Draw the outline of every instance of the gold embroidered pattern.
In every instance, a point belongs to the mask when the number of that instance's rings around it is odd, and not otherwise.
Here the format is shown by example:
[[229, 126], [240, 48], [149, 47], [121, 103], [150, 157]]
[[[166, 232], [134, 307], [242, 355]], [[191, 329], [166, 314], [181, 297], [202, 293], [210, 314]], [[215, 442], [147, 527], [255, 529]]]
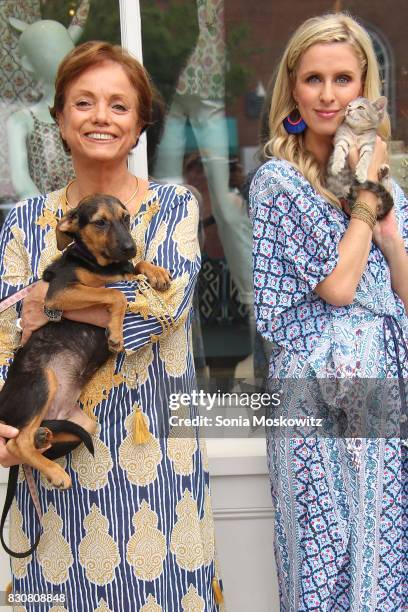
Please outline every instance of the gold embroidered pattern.
[[[146, 249], [146, 231], [154, 215], [159, 211], [160, 207], [159, 203], [155, 200], [153, 200], [150, 205], [147, 206], [146, 211], [142, 214], [139, 222], [131, 230], [132, 236], [136, 245], [136, 256], [132, 261], [135, 266], [140, 261], [146, 259], [145, 253]], [[153, 195], [155, 195], [153, 191], [149, 191], [146, 195], [147, 199]]]
[[197, 503], [193, 498], [189, 490], [185, 489], [183, 497], [178, 503], [176, 507], [176, 512], [178, 519], [173, 529], [171, 537], [170, 548], [171, 552], [176, 556], [178, 564], [184, 569], [191, 571], [198, 569], [204, 563], [203, 546], [201, 535], [200, 521], [198, 516]]
[[41, 536], [37, 550], [37, 557], [45, 579], [53, 584], [60, 584], [64, 582], [68, 579], [68, 572], [73, 563], [73, 558], [69, 544], [64, 538], [62, 534], [63, 522], [61, 518], [57, 513], [53, 504], [50, 504], [47, 511], [43, 516], [43, 532]]
[[177, 377], [183, 375], [187, 368], [187, 364], [188, 348], [186, 331], [184, 325], [181, 325], [169, 336], [164, 337], [160, 339], [159, 350], [160, 357], [165, 365], [166, 373], [170, 376]]
[[127, 553], [126, 558], [129, 564], [133, 567], [133, 571], [136, 577], [144, 580], [151, 581], [157, 578], [163, 572], [163, 564], [167, 551], [165, 535], [158, 528], [158, 515], [152, 510], [147, 502], [143, 499], [140, 510], [133, 517], [132, 522], [136, 530], [133, 536], [129, 540], [127, 544]]
[[[193, 473], [193, 458], [194, 454], [197, 449], [197, 443], [195, 435], [195, 428], [188, 426], [173, 426], [170, 431], [167, 447], [167, 455], [172, 462], [175, 472], [181, 475], [187, 475]], [[190, 407], [179, 404], [177, 411], [173, 413], [180, 419], [192, 418]]]
[[0, 366], [8, 365], [14, 356], [14, 352], [20, 342], [20, 333], [16, 326], [17, 312], [15, 307], [11, 307], [0, 314]]
[[24, 245], [25, 237], [25, 232], [16, 225], [11, 228], [11, 231], [14, 237], [8, 242], [5, 248], [3, 263], [4, 267], [3, 280], [8, 284], [15, 287], [21, 284], [25, 286], [28, 285], [33, 275], [29, 262], [27, 250]]
[[[16, 500], [13, 501], [10, 511], [10, 532], [9, 534], [10, 548], [17, 552], [22, 552], [28, 550], [31, 544], [28, 537], [23, 530], [23, 517], [17, 505]], [[13, 574], [17, 578], [23, 578], [27, 573], [27, 565], [31, 562], [32, 554], [24, 558], [17, 558], [11, 557], [11, 565]]]
[[209, 465], [207, 449], [206, 441], [204, 439], [200, 438], [199, 443], [202, 460], [202, 464], [204, 471], [209, 472]]
[[80, 397], [80, 402], [82, 403], [85, 413], [92, 418], [96, 419], [93, 411], [96, 406], [103, 401], [106, 400], [111, 390], [119, 385], [124, 381], [120, 373], [116, 374], [115, 373], [116, 356], [113, 355], [95, 374], [83, 390]]
[[150, 243], [145, 257], [146, 261], [151, 262], [157, 257], [158, 250], [160, 245], [163, 244], [167, 237], [168, 225], [164, 222], [165, 221], [161, 222], [156, 234]]
[[57, 218], [54, 210], [50, 210], [45, 207], [41, 215], [37, 219], [36, 224], [40, 226], [44, 231], [48, 227], [55, 231], [57, 224], [58, 219]]
[[151, 344], [147, 344], [133, 353], [125, 355], [124, 363], [121, 369], [121, 374], [125, 383], [132, 389], [137, 388], [138, 385], [143, 385], [148, 379], [149, 371], [149, 367], [152, 363], [154, 358], [153, 350]]
[[101, 598], [98, 603], [99, 603], [98, 607], [93, 611], [95, 612], [112, 612], [103, 598]]
[[[132, 413], [125, 419], [125, 427], [128, 434], [124, 439], [119, 448], [119, 465], [126, 473], [129, 481], [136, 485], [144, 486], [154, 481], [157, 477], [157, 467], [162, 459], [162, 454], [158, 440], [152, 436], [146, 444], [135, 444], [133, 438], [133, 423], [137, 406], [135, 405]], [[145, 413], [141, 416], [145, 421], [148, 429], [149, 427], [149, 419]]]
[[66, 608], [62, 606], [52, 606], [54, 607], [50, 608], [49, 612], [67, 612]]
[[205, 486], [204, 515], [200, 522], [201, 526], [202, 539], [204, 551], [204, 563], [207, 565], [211, 563], [214, 559], [215, 553], [215, 542], [214, 525], [210, 494], [208, 486]]
[[198, 237], [198, 230], [199, 214], [198, 205], [195, 199], [191, 199], [187, 204], [187, 216], [182, 219], [176, 226], [174, 231], [172, 237], [177, 246], [177, 249], [180, 255], [190, 261], [195, 261], [200, 252]]
[[44, 271], [61, 253], [57, 250], [55, 230], [51, 229], [45, 236], [45, 244], [41, 252], [39, 260], [37, 273], [39, 278], [41, 278]]
[[154, 596], [150, 594], [147, 599], [147, 601], [142, 607], [139, 612], [163, 612], [162, 607], [158, 605]]
[[84, 444], [80, 444], [72, 453], [72, 468], [77, 474], [80, 485], [90, 490], [97, 490], [103, 488], [108, 483], [108, 475], [113, 467], [113, 463], [109, 448], [104, 443], [99, 436], [101, 428], [99, 424], [95, 433], [92, 437], [94, 445], [94, 457], [90, 456], [89, 452], [86, 448]]
[[203, 598], [199, 596], [197, 591], [195, 587], [190, 584], [187, 594], [183, 596], [182, 601], [181, 600], [183, 612], [204, 612], [204, 607], [205, 603]]
[[88, 580], [96, 584], [101, 586], [111, 582], [115, 576], [115, 568], [120, 564], [120, 557], [117, 543], [113, 539], [108, 532], [109, 522], [107, 518], [103, 516], [99, 508], [93, 503], [90, 513], [84, 518], [83, 523], [86, 534], [79, 544], [79, 561], [84, 568]]

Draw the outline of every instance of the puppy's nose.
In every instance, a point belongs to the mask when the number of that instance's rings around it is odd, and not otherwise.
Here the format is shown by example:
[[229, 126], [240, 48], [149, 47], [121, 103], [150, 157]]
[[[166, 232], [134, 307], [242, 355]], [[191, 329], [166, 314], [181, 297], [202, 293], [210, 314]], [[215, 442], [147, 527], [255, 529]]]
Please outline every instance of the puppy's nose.
[[131, 258], [135, 256], [136, 254], [136, 248], [133, 242], [128, 242], [130, 243], [127, 243], [122, 246], [122, 250], [123, 254], [129, 258]]

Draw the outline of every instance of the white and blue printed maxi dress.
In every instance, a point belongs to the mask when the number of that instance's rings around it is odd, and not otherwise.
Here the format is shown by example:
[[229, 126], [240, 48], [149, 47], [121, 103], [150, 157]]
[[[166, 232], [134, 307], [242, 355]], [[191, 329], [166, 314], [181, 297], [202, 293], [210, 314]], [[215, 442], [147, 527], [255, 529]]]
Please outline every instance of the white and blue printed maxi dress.
[[[159, 293], [142, 280], [114, 284], [127, 296], [128, 308], [124, 323], [125, 351], [110, 360], [93, 378], [81, 396], [82, 407], [98, 422], [94, 459], [81, 445], [71, 455], [59, 460], [72, 478], [72, 489], [64, 491], [52, 490], [43, 478], [35, 474], [43, 514], [42, 533], [38, 548], [29, 558], [11, 560], [14, 593], [37, 595], [37, 603], [24, 603], [18, 610], [88, 612], [217, 612], [212, 583], [216, 575], [214, 533], [205, 448], [194, 431], [191, 437], [167, 434], [170, 395], [193, 390], [195, 379], [190, 333], [193, 291], [200, 265], [200, 257], [197, 237], [198, 217], [197, 202], [186, 188], [149, 181], [149, 189], [139, 212], [131, 221], [131, 230], [137, 246], [137, 260], [144, 259], [168, 269], [172, 278], [170, 290]], [[0, 244], [0, 299], [4, 299], [23, 287], [40, 278], [45, 268], [58, 254], [54, 228], [64, 212], [64, 189], [19, 204], [10, 212], [2, 228]], [[13, 550], [27, 550], [40, 527], [21, 469], [17, 493], [10, 515], [10, 545]], [[14, 323], [22, 307], [20, 303], [0, 316], [0, 361], [3, 381], [20, 337]], [[133, 442], [133, 423], [137, 409], [141, 411], [151, 435], [149, 443], [138, 445]], [[38, 594], [55, 594], [52, 603], [39, 603]]]
[[[282, 612], [316, 611], [321, 612], [367, 612], [384, 611], [401, 612], [408, 607], [408, 454], [406, 429], [407, 409], [403, 393], [399, 404], [398, 427], [391, 437], [366, 436], [359, 439], [307, 436], [302, 437], [278, 435], [271, 428], [267, 434], [269, 467], [275, 516], [275, 547]], [[380, 250], [373, 244], [352, 305], [336, 307], [322, 300], [313, 291], [317, 284], [333, 271], [337, 263], [339, 243], [350, 221], [344, 212], [327, 202], [289, 162], [272, 158], [257, 171], [251, 186], [251, 208], [254, 237], [253, 247], [255, 315], [259, 332], [274, 345], [270, 362], [270, 384], [277, 379], [312, 381], [335, 379], [374, 380], [391, 379], [404, 382], [408, 377], [408, 319], [402, 302], [392, 289], [388, 265]], [[394, 202], [401, 231], [408, 250], [408, 201], [398, 186], [394, 184]], [[282, 414], [293, 414], [300, 407], [289, 397], [282, 407]]]

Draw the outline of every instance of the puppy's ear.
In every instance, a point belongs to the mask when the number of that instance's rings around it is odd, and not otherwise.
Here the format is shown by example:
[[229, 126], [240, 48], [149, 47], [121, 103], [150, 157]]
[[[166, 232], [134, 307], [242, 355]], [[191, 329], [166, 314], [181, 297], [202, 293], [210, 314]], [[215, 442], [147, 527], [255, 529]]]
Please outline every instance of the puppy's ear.
[[78, 221], [78, 213], [77, 209], [73, 209], [61, 218], [57, 225], [56, 230], [57, 248], [62, 252], [72, 241], [79, 228]]

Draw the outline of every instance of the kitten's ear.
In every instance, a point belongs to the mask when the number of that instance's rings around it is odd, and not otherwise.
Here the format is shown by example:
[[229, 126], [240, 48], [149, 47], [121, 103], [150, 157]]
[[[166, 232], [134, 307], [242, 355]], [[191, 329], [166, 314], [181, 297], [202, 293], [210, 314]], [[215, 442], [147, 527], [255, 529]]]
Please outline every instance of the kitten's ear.
[[373, 105], [379, 112], [384, 113], [385, 110], [387, 105], [387, 98], [384, 96], [380, 96], [373, 104]]

